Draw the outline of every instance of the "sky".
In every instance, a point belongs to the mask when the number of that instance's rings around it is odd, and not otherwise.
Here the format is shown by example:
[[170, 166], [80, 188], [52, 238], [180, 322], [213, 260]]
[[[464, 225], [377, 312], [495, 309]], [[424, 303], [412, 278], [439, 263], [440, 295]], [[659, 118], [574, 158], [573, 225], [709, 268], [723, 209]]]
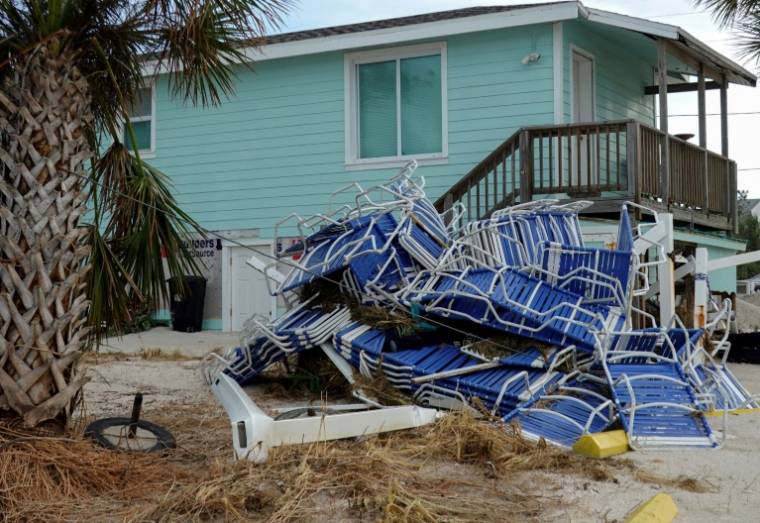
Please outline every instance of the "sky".
[[[297, 8], [286, 19], [282, 31], [287, 32], [426, 13], [475, 6], [533, 4], [544, 3], [544, 0], [299, 0]], [[736, 39], [729, 31], [721, 31], [712, 19], [711, 13], [695, 7], [689, 0], [583, 0], [584, 6], [596, 8], [679, 26], [714, 49], [756, 73], [760, 72], [760, 66], [753, 63], [749, 64], [740, 58], [734, 47]], [[728, 97], [729, 113], [758, 113], [754, 114], [736, 114], [729, 116], [729, 156], [737, 161], [739, 170], [738, 189], [749, 190], [749, 198], [760, 198], [760, 98], [760, 89], [731, 85]], [[669, 111], [670, 115], [697, 114], [697, 93], [669, 94]], [[671, 134], [684, 133], [698, 134], [698, 121], [696, 117], [670, 117], [669, 124]], [[718, 116], [708, 116], [708, 148], [720, 153], [720, 121]], [[718, 90], [707, 91], [707, 114], [718, 114], [720, 110]]]

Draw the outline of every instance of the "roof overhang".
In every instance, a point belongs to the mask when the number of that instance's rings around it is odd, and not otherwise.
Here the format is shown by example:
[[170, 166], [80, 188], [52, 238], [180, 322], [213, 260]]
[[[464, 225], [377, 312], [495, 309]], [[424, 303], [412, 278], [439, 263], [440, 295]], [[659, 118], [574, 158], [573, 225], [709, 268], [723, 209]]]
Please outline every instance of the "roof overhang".
[[[725, 75], [729, 82], [744, 85], [756, 86], [756, 76], [695, 38], [679, 27], [585, 7], [579, 0], [558, 3], [544, 4], [501, 12], [366, 31], [271, 44], [258, 49], [250, 48], [246, 51], [246, 58], [253, 62], [330, 52], [353, 50], [370, 47], [398, 44], [418, 40], [439, 38], [468, 33], [539, 24], [544, 24], [581, 19], [638, 33], [654, 38], [662, 38], [668, 41], [669, 49], [680, 61], [705, 64], [709, 76], [717, 81], [723, 80], [717, 76]], [[149, 59], [142, 70], [147, 76], [167, 72], [162, 70], [157, 71]]]
[[589, 7], [587, 21], [607, 25], [640, 33], [653, 38], [663, 38], [669, 43], [669, 51], [682, 61], [704, 64], [710, 76], [717, 81], [722, 81], [719, 77], [725, 75], [729, 82], [737, 84], [755, 87], [757, 80], [756, 76], [740, 65], [711, 48], [680, 27], [590, 8]]

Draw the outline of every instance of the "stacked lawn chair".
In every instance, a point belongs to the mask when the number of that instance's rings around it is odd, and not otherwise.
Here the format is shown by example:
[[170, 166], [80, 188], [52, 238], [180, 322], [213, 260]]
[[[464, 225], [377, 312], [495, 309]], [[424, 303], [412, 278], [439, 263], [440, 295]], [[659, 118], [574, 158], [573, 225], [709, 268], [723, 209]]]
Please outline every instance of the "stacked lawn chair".
[[624, 327], [631, 308], [628, 293], [632, 285], [635, 260], [632, 234], [627, 219], [626, 240], [620, 241], [628, 250], [620, 251], [586, 248], [583, 244], [577, 214], [587, 203], [560, 205], [555, 200], [527, 203], [495, 213], [491, 219], [475, 222], [465, 227], [460, 237], [444, 255], [436, 268], [422, 272], [395, 297], [402, 306], [419, 305], [423, 310], [440, 316], [476, 322], [492, 328], [562, 346], [576, 345], [579, 350], [593, 351], [594, 340], [590, 330], [617, 329]]
[[210, 378], [223, 370], [240, 383], [244, 383], [274, 364], [290, 356], [318, 346], [331, 338], [334, 332], [342, 328], [350, 322], [350, 311], [343, 305], [330, 312], [324, 312], [320, 307], [310, 308], [307, 302], [287, 312], [272, 323], [262, 316], [255, 316], [246, 322], [240, 336], [241, 343], [239, 347], [229, 349], [223, 357], [210, 360], [214, 364], [205, 366], [204, 371]]
[[[377, 303], [379, 294], [396, 292], [408, 285], [413, 277], [423, 269], [435, 267], [451, 241], [450, 231], [424, 194], [424, 179], [416, 180], [410, 178], [415, 166], [410, 166], [389, 182], [364, 191], [356, 183], [333, 193], [328, 213], [305, 218], [293, 214], [278, 224], [276, 231], [294, 221], [302, 239], [282, 255], [293, 269], [277, 292], [281, 294], [296, 290], [307, 283], [327, 278], [348, 286], [364, 302]], [[345, 205], [333, 211], [333, 201], [351, 189], [356, 189], [355, 206]], [[297, 261], [292, 257], [296, 255], [301, 256]]]
[[751, 395], [725, 364], [731, 346], [724, 339], [717, 342], [728, 345], [720, 349], [724, 359], [713, 358], [704, 346], [704, 329], [685, 329], [678, 320], [678, 327], [670, 329], [669, 336], [678, 351], [679, 360], [690, 383], [698, 396], [702, 396], [714, 402], [710, 410], [725, 411], [760, 408], [759, 396]]
[[366, 327], [357, 322], [350, 325], [335, 335], [335, 343], [340, 353], [364, 375], [370, 377], [382, 375], [396, 388], [409, 393], [421, 404], [447, 404], [473, 405], [474, 397], [494, 415], [504, 416], [512, 411], [519, 405], [532, 400], [559, 381], [564, 375], [559, 369], [575, 359], [574, 346], [561, 351], [551, 350], [545, 355], [534, 348], [500, 358], [487, 358], [466, 348], [448, 344], [431, 344], [404, 350], [394, 350], [391, 344], [387, 343], [389, 336], [384, 332]]
[[417, 279], [406, 288], [401, 298], [401, 303], [407, 305], [417, 304], [425, 311], [442, 317], [470, 321], [520, 336], [525, 336], [546, 343], [564, 346], [577, 345], [579, 350], [593, 351], [595, 342], [590, 329], [618, 329], [624, 325], [625, 319], [620, 313], [602, 305], [585, 305], [583, 297], [509, 266], [495, 269], [466, 269], [459, 271], [436, 271]]
[[[333, 357], [336, 352], [364, 377], [382, 377], [419, 404], [443, 408], [475, 408], [501, 418], [525, 438], [570, 448], [580, 437], [622, 425], [633, 448], [695, 447], [716, 448], [723, 444], [710, 427], [704, 411], [759, 407], [724, 364], [728, 345], [724, 337], [717, 350], [708, 353], [700, 343], [701, 330], [686, 330], [679, 324], [658, 328], [654, 317], [634, 308], [633, 297], [646, 294], [652, 267], [665, 260], [664, 248], [645, 239], [646, 228], [659, 226], [657, 215], [632, 227], [631, 217], [652, 211], [630, 204], [623, 205], [614, 250], [586, 247], [577, 215], [589, 203], [548, 200], [520, 204], [454, 230], [445, 223], [461, 223], [457, 207], [446, 222], [424, 194], [424, 178], [413, 178], [414, 163], [388, 182], [365, 190], [356, 183], [334, 192], [325, 213], [307, 217], [291, 215], [278, 224], [274, 236], [299, 236], [296, 244], [279, 255], [279, 264], [292, 268], [278, 283], [265, 271], [273, 295], [284, 296], [288, 311], [276, 320], [255, 316], [244, 326], [239, 345], [222, 356], [211, 355], [203, 362], [204, 375], [209, 382], [222, 371], [242, 384], [287, 357], [320, 347]], [[411, 315], [418, 325], [435, 326], [435, 332], [411, 333], [380, 329], [352, 319], [348, 303], [325, 311], [317, 294], [331, 288], [351, 296], [346, 301], [381, 306], [392, 314]], [[478, 353], [474, 338], [492, 338], [488, 354]], [[650, 329], [632, 330], [632, 317], [637, 314], [645, 318]], [[639, 261], [642, 248], [658, 251], [651, 262]]]
[[[412, 278], [426, 267], [434, 267], [451, 242], [450, 231], [424, 194], [424, 179], [411, 178], [417, 164], [410, 164], [388, 183], [363, 190], [357, 183], [336, 191], [331, 198], [327, 213], [304, 218], [292, 214], [277, 224], [276, 233], [294, 222], [301, 240], [280, 256], [292, 269], [282, 284], [276, 286], [275, 295], [283, 295], [290, 311], [274, 321], [255, 316], [244, 326], [239, 347], [230, 350], [221, 358], [211, 357], [208, 373], [218, 372], [222, 368], [239, 382], [244, 383], [274, 363], [294, 354], [316, 347], [350, 324], [350, 312], [344, 305], [328, 313], [317, 307], [310, 306], [311, 300], [300, 304], [298, 293], [307, 283], [328, 282], [366, 304], [376, 304], [382, 301], [385, 293], [397, 292], [406, 286]], [[354, 205], [344, 205], [336, 208], [333, 202], [350, 190], [355, 190]]]
[[591, 369], [607, 380], [616, 411], [628, 436], [629, 444], [633, 449], [675, 447], [720, 448], [725, 438], [725, 414], [724, 418], [723, 437], [719, 440], [713, 432], [704, 414], [716, 400], [697, 394], [687, 378], [679, 360], [678, 351], [667, 331], [658, 329], [648, 329], [640, 331], [609, 332], [599, 336], [599, 358]]
[[542, 439], [547, 442], [560, 447], [571, 448], [578, 439], [585, 435], [598, 433], [608, 428], [616, 419], [613, 401], [609, 398], [605, 380], [576, 371], [565, 376], [551, 390], [518, 408], [503, 419], [508, 422], [511, 429], [529, 441], [538, 441]]

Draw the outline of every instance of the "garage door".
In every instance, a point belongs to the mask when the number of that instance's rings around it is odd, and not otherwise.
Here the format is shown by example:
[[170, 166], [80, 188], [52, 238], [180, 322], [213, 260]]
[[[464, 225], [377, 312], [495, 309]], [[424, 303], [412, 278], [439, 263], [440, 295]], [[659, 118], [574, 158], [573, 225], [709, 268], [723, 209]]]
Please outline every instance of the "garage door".
[[231, 331], [237, 331], [241, 330], [245, 321], [255, 314], [262, 314], [271, 318], [272, 304], [272, 298], [269, 294], [263, 274], [245, 263], [249, 258], [257, 253], [263, 253], [259, 257], [264, 261], [270, 260], [266, 255], [270, 254], [271, 246], [261, 246], [259, 247], [236, 247], [230, 248], [230, 263], [231, 307], [229, 313], [231, 317]]

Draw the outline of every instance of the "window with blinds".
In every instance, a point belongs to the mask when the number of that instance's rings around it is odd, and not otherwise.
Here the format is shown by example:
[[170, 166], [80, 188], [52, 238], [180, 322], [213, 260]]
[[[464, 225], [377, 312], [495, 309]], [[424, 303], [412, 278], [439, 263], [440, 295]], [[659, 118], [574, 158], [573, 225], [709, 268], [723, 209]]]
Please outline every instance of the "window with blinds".
[[351, 97], [352, 113], [347, 115], [351, 132], [347, 145], [353, 154], [347, 154], [347, 162], [370, 163], [374, 161], [410, 158], [420, 159], [443, 158], [445, 153], [444, 118], [445, 64], [442, 43], [395, 50], [372, 51], [367, 53], [356, 53], [349, 58], [351, 93], [346, 93]]

